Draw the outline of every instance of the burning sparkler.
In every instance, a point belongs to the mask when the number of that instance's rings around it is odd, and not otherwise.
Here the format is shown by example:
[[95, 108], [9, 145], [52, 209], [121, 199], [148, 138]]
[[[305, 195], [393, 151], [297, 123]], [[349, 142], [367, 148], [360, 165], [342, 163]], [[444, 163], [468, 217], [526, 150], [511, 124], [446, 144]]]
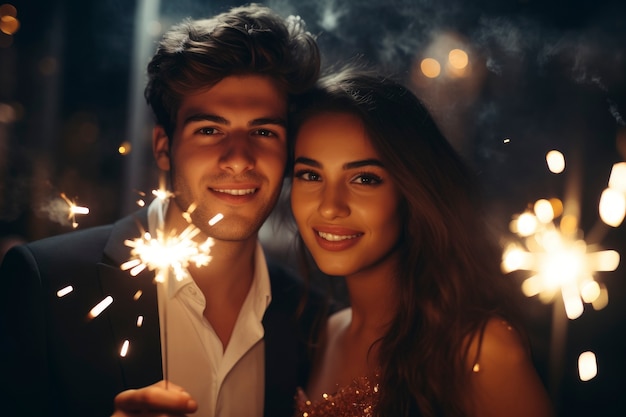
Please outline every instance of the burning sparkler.
[[568, 319], [575, 319], [583, 313], [583, 302], [592, 304], [597, 310], [604, 307], [608, 298], [606, 287], [594, 280], [594, 273], [602, 271], [614, 271], [619, 263], [619, 254], [613, 250], [591, 251], [591, 247], [580, 237], [582, 233], [574, 226], [577, 222], [570, 217], [564, 216], [558, 225], [554, 223], [550, 211], [552, 204], [546, 200], [540, 200], [535, 203], [534, 212], [527, 211], [518, 216], [511, 225], [514, 232], [524, 239], [523, 244], [513, 242], [504, 250], [502, 266], [504, 273], [519, 270], [533, 271], [536, 273], [525, 280], [522, 285], [522, 290], [527, 297], [537, 296], [545, 303], [554, 301], [557, 296], [562, 297]]
[[[566, 192], [566, 204], [555, 198], [549, 200], [541, 199], [523, 213], [515, 216], [509, 227], [519, 238], [505, 248], [502, 259], [502, 268], [505, 273], [519, 270], [530, 271], [535, 273], [522, 282], [522, 291], [529, 297], [537, 296], [544, 303], [553, 302], [550, 353], [550, 383], [554, 398], [558, 397], [568, 320], [574, 320], [584, 312], [584, 303], [591, 304], [597, 311], [608, 305], [608, 291], [604, 284], [595, 280], [595, 273], [613, 271], [619, 266], [620, 254], [613, 250], [598, 250], [598, 245], [592, 245], [583, 240], [583, 233], [579, 228], [579, 202], [578, 177], [580, 170], [572, 171], [574, 181], [570, 178]], [[600, 217], [605, 224], [617, 227], [623, 219], [626, 208], [626, 163], [614, 165], [608, 187], [603, 194], [599, 205]], [[586, 352], [579, 357], [579, 378], [584, 381], [595, 377], [597, 370], [594, 352]], [[559, 174], [565, 170], [565, 159], [560, 152], [554, 150], [545, 155], [548, 168], [553, 174]], [[599, 241], [597, 230], [602, 229], [597, 227], [590, 234], [595, 242]]]
[[76, 216], [77, 214], [81, 215], [85, 215], [89, 214], [89, 209], [86, 207], [78, 206], [72, 201], [63, 193], [59, 194], [68, 205], [69, 209], [68, 220], [72, 220], [72, 227], [75, 228], [79, 225], [76, 221]]
[[[166, 286], [168, 281], [172, 277], [179, 281], [189, 275], [188, 268], [192, 264], [197, 267], [206, 266], [211, 261], [210, 250], [214, 242], [210, 237], [200, 243], [195, 240], [201, 230], [191, 222], [191, 214], [197, 205], [193, 204], [183, 215], [189, 224], [180, 234], [173, 230], [166, 235], [163, 223], [158, 226], [154, 237], [146, 230], [141, 237], [131, 240], [125, 240], [125, 245], [131, 248], [131, 259], [120, 266], [122, 270], [130, 270], [131, 276], [136, 276], [146, 268], [155, 272], [155, 281]], [[163, 312], [163, 333], [164, 347], [163, 351], [164, 365], [164, 378], [167, 385], [168, 377], [167, 338], [167, 311], [164, 303]], [[167, 192], [152, 192], [158, 198], [166, 199], [174, 195]], [[207, 223], [212, 226], [224, 217], [220, 212]], [[123, 354], [127, 354], [128, 344], [124, 343]]]
[[197, 267], [208, 265], [211, 259], [210, 249], [214, 242], [211, 237], [199, 244], [193, 240], [201, 230], [191, 224], [181, 233], [167, 235], [161, 230], [157, 230], [157, 236], [153, 238], [149, 232], [145, 232], [140, 238], [124, 241], [125, 245], [132, 248], [131, 253], [132, 258], [120, 266], [124, 270], [129, 270], [132, 277], [137, 275], [146, 268], [156, 271], [156, 282], [165, 282], [170, 271], [179, 282], [186, 276], [188, 266], [193, 263]]

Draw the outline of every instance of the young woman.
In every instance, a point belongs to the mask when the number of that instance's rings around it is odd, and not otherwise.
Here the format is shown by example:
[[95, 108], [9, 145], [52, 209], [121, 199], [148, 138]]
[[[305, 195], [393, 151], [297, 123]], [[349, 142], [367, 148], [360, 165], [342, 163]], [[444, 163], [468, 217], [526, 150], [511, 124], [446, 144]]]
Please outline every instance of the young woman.
[[509, 307], [511, 298], [499, 269], [500, 254], [487, 236], [468, 169], [443, 136], [422, 103], [402, 85], [379, 76], [345, 70], [320, 82], [319, 87], [300, 100], [294, 122], [292, 210], [303, 242], [320, 270], [328, 275], [345, 277], [351, 307], [336, 313], [328, 321], [309, 385], [297, 395], [298, 416], [552, 416], [550, 401], [532, 363], [529, 351]]

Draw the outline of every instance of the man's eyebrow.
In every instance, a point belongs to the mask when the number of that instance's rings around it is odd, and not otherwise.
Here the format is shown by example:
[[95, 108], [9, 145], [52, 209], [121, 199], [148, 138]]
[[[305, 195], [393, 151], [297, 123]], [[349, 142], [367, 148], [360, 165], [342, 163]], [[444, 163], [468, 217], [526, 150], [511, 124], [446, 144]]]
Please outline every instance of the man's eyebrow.
[[[189, 116], [183, 121], [183, 125], [193, 122], [207, 121], [225, 125], [230, 125], [230, 121], [223, 117], [217, 115], [204, 113], [196, 113]], [[265, 125], [277, 125], [286, 128], [287, 124], [286, 119], [277, 117], [264, 117], [262, 118], [254, 119], [248, 123], [248, 127], [253, 127]]]
[[220, 116], [204, 113], [195, 113], [183, 119], [183, 125], [193, 122], [206, 121], [215, 122], [215, 123], [227, 125], [231, 123], [226, 119]]
[[[350, 162], [343, 164], [342, 168], [345, 170], [358, 168], [366, 166], [378, 166], [384, 168], [384, 166], [380, 160], [376, 159], [364, 159], [366, 160], [361, 160]], [[315, 160], [309, 158], [303, 157], [299, 157], [293, 162], [303, 164], [318, 168], [322, 168], [322, 164]]]

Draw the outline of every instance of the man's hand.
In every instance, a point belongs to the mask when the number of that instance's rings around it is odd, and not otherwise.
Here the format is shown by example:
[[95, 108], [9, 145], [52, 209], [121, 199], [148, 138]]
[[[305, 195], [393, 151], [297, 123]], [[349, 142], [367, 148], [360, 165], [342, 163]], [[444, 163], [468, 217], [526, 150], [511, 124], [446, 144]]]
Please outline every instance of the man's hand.
[[166, 384], [163, 380], [144, 388], [126, 390], [118, 394], [115, 398], [115, 411], [112, 417], [131, 417], [135, 416], [150, 417], [183, 417], [188, 413], [194, 413], [197, 409], [197, 403], [184, 389], [168, 381], [166, 390]]

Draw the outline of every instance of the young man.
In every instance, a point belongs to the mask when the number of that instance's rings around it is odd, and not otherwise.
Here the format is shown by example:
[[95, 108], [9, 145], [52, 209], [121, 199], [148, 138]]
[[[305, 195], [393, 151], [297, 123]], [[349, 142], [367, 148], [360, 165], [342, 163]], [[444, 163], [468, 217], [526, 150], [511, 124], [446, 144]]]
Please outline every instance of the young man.
[[[14, 248], [6, 255], [0, 270], [2, 297], [0, 304], [1, 374], [11, 387], [0, 391], [3, 406], [15, 411], [6, 415], [71, 416], [181, 415], [187, 413], [199, 416], [292, 416], [295, 388], [306, 383], [309, 363], [307, 342], [314, 329], [321, 298], [308, 297], [308, 304], [300, 306], [301, 284], [280, 268], [266, 262], [257, 234], [279, 197], [287, 158], [286, 126], [289, 97], [311, 87], [318, 77], [320, 59], [316, 43], [298, 20], [285, 21], [266, 8], [254, 5], [236, 8], [207, 20], [185, 20], [165, 34], [149, 66], [146, 97], [156, 117], [153, 139], [153, 151], [158, 167], [169, 174], [173, 197], [168, 201], [155, 200], [149, 207], [111, 225], [61, 235]], [[132, 257], [125, 240], [139, 238], [145, 230], [156, 236], [158, 229], [166, 234], [184, 231], [189, 219], [201, 231], [195, 240], [215, 239], [208, 266], [190, 266], [182, 280], [168, 280], [166, 285], [154, 284], [154, 272], [147, 269], [134, 278], [120, 266]], [[92, 307], [111, 296], [113, 303], [97, 317], [85, 320]], [[60, 298], [57, 291], [71, 286], [74, 291]], [[212, 227], [208, 221], [219, 213], [224, 218]], [[120, 354], [127, 340], [128, 352]]]

